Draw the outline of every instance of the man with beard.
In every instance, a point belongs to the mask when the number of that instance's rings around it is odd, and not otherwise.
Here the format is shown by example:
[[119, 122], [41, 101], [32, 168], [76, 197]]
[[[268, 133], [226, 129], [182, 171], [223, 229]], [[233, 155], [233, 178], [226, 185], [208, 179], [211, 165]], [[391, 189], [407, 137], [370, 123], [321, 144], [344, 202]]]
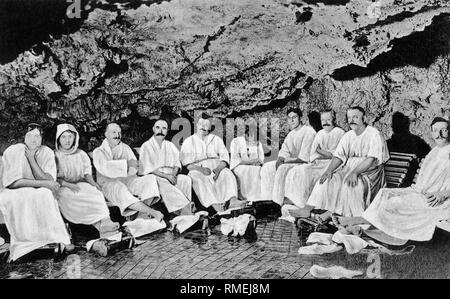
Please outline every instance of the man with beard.
[[321, 124], [323, 129], [318, 132], [314, 139], [311, 150], [310, 163], [297, 165], [288, 174], [286, 180], [285, 204], [290, 204], [291, 203], [300, 208], [304, 207], [310, 195], [315, 184], [328, 166], [333, 156], [333, 154], [339, 142], [345, 133], [345, 131], [341, 128], [336, 126], [336, 113], [332, 110], [326, 110], [321, 112]]
[[201, 204], [206, 208], [212, 207], [216, 212], [222, 212], [227, 209], [242, 206], [237, 197], [237, 182], [231, 170], [227, 167], [229, 164], [229, 154], [221, 138], [211, 133], [211, 122], [207, 116], [202, 115], [197, 124], [197, 133], [186, 139], [183, 143], [180, 152], [180, 159], [182, 163], [189, 171], [188, 175], [192, 180], [193, 188], [197, 195]]
[[153, 127], [154, 135], [141, 146], [139, 157], [140, 175], [147, 175], [152, 174], [156, 176], [160, 194], [165, 205], [169, 213], [175, 212], [179, 214], [186, 215], [192, 214], [191, 196], [192, 182], [189, 176], [178, 174], [181, 168], [181, 164], [179, 158], [179, 151], [172, 142], [165, 140], [168, 130], [168, 124], [166, 120], [161, 119], [156, 121]]
[[97, 172], [97, 181], [101, 187], [106, 199], [119, 208], [123, 216], [130, 216], [139, 212], [145, 217], [149, 217], [154, 218], [160, 221], [163, 217], [162, 213], [150, 207], [160, 200], [160, 196], [155, 175], [148, 175], [141, 177], [137, 177], [138, 165], [136, 157], [129, 146], [121, 142], [121, 129], [119, 125], [115, 123], [110, 123], [107, 127], [105, 133], [106, 138], [100, 147], [96, 148], [93, 153], [93, 162]]
[[333, 155], [333, 157], [328, 167], [316, 184], [307, 203], [310, 206], [346, 216], [361, 216], [364, 211], [381, 188], [385, 186], [384, 166], [383, 165], [389, 158], [386, 142], [381, 133], [374, 127], [367, 125], [365, 118], [365, 112], [363, 108], [356, 106], [347, 109], [347, 120], [351, 128], [341, 139]]
[[[450, 210], [450, 146], [448, 130], [449, 126], [448, 121], [440, 117], [436, 117], [431, 124], [431, 133], [436, 145], [425, 158], [419, 173], [416, 184], [406, 188], [382, 188], [371, 204], [361, 217], [337, 217], [334, 221], [345, 227], [361, 224], [371, 224], [389, 236], [403, 240], [426, 241], [432, 238], [436, 226], [449, 230]], [[367, 229], [366, 234], [378, 239], [380, 235], [371, 235]], [[380, 240], [389, 239], [383, 236]]]
[[263, 164], [261, 171], [261, 191], [262, 199], [268, 201], [272, 200], [281, 206], [285, 195], [285, 184], [288, 173], [291, 169], [300, 164], [309, 163], [311, 147], [316, 134], [316, 132], [311, 126], [303, 125], [301, 122], [302, 113], [300, 109], [291, 108], [287, 111], [288, 123], [291, 131], [289, 133], [286, 137], [279, 153], [277, 161], [273, 161]]

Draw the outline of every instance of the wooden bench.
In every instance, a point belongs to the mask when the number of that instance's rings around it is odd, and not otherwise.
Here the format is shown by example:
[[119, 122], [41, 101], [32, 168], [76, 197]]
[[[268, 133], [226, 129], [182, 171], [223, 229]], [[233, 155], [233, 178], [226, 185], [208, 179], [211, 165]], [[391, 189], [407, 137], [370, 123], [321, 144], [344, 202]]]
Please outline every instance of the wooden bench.
[[386, 162], [384, 167], [387, 184], [387, 187], [392, 188], [398, 188], [410, 186], [416, 174], [419, 165], [417, 157], [415, 154], [404, 153], [394, 152], [390, 152], [390, 159]]

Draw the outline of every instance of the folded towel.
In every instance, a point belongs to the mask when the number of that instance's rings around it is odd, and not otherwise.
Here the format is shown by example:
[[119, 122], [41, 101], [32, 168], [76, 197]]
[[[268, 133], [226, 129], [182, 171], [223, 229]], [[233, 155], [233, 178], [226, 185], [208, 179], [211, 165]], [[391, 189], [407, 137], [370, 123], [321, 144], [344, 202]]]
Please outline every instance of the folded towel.
[[343, 247], [338, 245], [334, 243], [333, 244], [327, 245], [315, 244], [307, 246], [300, 247], [298, 251], [299, 254], [308, 255], [319, 255], [329, 253], [333, 253], [341, 250], [342, 248]]
[[201, 216], [206, 216], [209, 214], [205, 211], [201, 211], [191, 215], [186, 215], [178, 216], [172, 219], [170, 222], [173, 228], [175, 228], [180, 232], [178, 233], [182, 233], [184, 232], [195, 224], [199, 220]]
[[325, 245], [330, 245], [333, 243], [332, 240], [333, 235], [332, 234], [316, 232], [314, 232], [310, 234], [306, 242], [309, 243], [317, 243]]
[[123, 226], [126, 226], [132, 235], [136, 238], [143, 236], [162, 229], [166, 227], [166, 223], [163, 221], [159, 221], [155, 219], [146, 219], [138, 218], [132, 221], [125, 222]]
[[220, 219], [221, 225], [221, 230], [222, 234], [227, 235], [228, 235], [232, 232], [233, 232], [232, 236], [242, 236], [246, 233], [247, 227], [252, 217], [250, 214], [243, 214], [237, 217], [227, 219], [223, 218]]
[[357, 236], [353, 235], [346, 235], [339, 231], [338, 231], [333, 235], [332, 240], [333, 241], [339, 244], [343, 244], [346, 250], [349, 254], [354, 254], [360, 252], [361, 250], [369, 245], [366, 241]]

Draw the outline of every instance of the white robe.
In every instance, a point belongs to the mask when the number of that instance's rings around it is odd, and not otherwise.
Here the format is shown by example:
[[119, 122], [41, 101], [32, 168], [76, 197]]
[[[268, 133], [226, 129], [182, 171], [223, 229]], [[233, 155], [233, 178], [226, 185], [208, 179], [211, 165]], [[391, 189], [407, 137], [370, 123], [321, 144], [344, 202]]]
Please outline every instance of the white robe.
[[339, 127], [335, 127], [329, 133], [323, 129], [317, 133], [312, 144], [310, 158], [310, 163], [298, 165], [291, 169], [286, 177], [285, 190], [285, 196], [298, 207], [303, 208], [305, 205], [309, 197], [316, 182], [327, 168], [331, 159], [324, 159], [317, 151], [318, 148], [333, 153], [335, 150], [339, 142], [345, 133], [345, 131]]
[[90, 158], [83, 150], [78, 150], [74, 153], [69, 155], [56, 151], [55, 154], [57, 161], [58, 177], [68, 182], [75, 183], [80, 189], [77, 193], [66, 187], [62, 187], [59, 192], [58, 201], [61, 212], [66, 219], [71, 222], [77, 224], [85, 224], [87, 225], [94, 224], [101, 220], [109, 217], [109, 213], [103, 193], [89, 183], [82, 181], [86, 174], [92, 174]]
[[[163, 140], [161, 148], [154, 137], [152, 137], [142, 145], [140, 149], [139, 160], [140, 173], [144, 175], [149, 174], [158, 169], [162, 172], [167, 174], [171, 174], [174, 167], [182, 168], [179, 158], [179, 152], [175, 145], [171, 141]], [[191, 199], [192, 181], [188, 176], [179, 174], [177, 177], [177, 184], [174, 186], [166, 179], [156, 176], [160, 194], [166, 207], [169, 212], [173, 212], [181, 209], [190, 204]]]
[[[281, 205], [284, 199], [286, 178], [291, 169], [299, 164], [287, 163], [283, 164], [276, 170], [276, 161], [271, 161], [263, 165], [261, 172], [262, 187], [261, 192], [263, 200], [267, 201], [271, 200]], [[299, 158], [304, 161], [309, 162], [311, 147], [316, 134], [316, 131], [311, 127], [304, 124], [301, 128], [295, 129], [288, 134], [284, 141], [278, 156], [286, 159], [291, 158], [295, 159]]]
[[424, 241], [431, 240], [436, 226], [439, 226], [439, 222], [450, 219], [450, 199], [440, 206], [434, 207], [430, 207], [424, 194], [450, 190], [450, 145], [442, 147], [436, 147], [431, 150], [424, 160], [417, 179], [417, 183], [407, 188], [382, 188], [371, 204], [362, 216], [373, 225], [388, 235], [405, 240]]
[[[90, 184], [84, 181], [84, 175], [92, 175], [91, 161], [86, 153], [78, 148], [79, 134], [72, 125], [65, 124], [58, 125], [55, 144], [56, 148], [55, 153], [57, 169], [57, 177], [71, 183], [75, 183], [80, 189], [77, 193], [66, 187], [62, 187], [58, 195], [58, 203], [64, 218], [73, 223], [91, 225], [109, 217], [109, 213], [103, 193]], [[74, 145], [70, 151], [66, 153], [59, 150], [58, 139], [67, 130], [72, 131], [75, 135], [75, 140]]]
[[[3, 186], [6, 188], [0, 191], [0, 210], [4, 217], [7, 228], [11, 236], [10, 251], [9, 261], [13, 261], [43, 246], [53, 243], [59, 243], [70, 244], [70, 239], [59, 210], [57, 201], [54, 197], [52, 191], [46, 188], [35, 188], [27, 187], [15, 189], [7, 189], [11, 184], [20, 179], [35, 179], [30, 166], [25, 155], [25, 144], [17, 144], [11, 146], [5, 150], [3, 157]], [[56, 166], [54, 154], [52, 150], [45, 146], [41, 146], [37, 153], [36, 158], [38, 164], [44, 172], [49, 174], [56, 180]]]
[[123, 216], [128, 216], [137, 212], [127, 208], [133, 204], [140, 201], [144, 201], [149, 205], [153, 204], [160, 196], [159, 189], [155, 175], [147, 175], [140, 177], [136, 176], [137, 169], [132, 168], [128, 169], [127, 160], [137, 160], [130, 147], [122, 142], [113, 149], [111, 149], [106, 139], [105, 139], [100, 147], [96, 148], [93, 153], [93, 162], [97, 172], [97, 181], [100, 185], [105, 196], [111, 203], [119, 207]]
[[[353, 130], [346, 133], [340, 141], [333, 155], [343, 161], [343, 166], [337, 169], [333, 174], [332, 178], [321, 184], [317, 182], [311, 194], [307, 204], [321, 209], [325, 209], [346, 216], [361, 216], [372, 200], [375, 196], [379, 189], [385, 186], [384, 168], [384, 163], [389, 159], [389, 155], [386, 142], [381, 133], [375, 127], [367, 126], [363, 133], [357, 136]], [[353, 188], [346, 185], [345, 180], [352, 170], [369, 157], [376, 158], [376, 165], [359, 176], [357, 185]]]
[[239, 198], [244, 200], [253, 201], [261, 200], [261, 178], [260, 174], [261, 170], [261, 166], [251, 165], [238, 165], [243, 161], [257, 159], [262, 163], [264, 162], [264, 151], [261, 143], [259, 141], [257, 145], [248, 145], [244, 136], [234, 138], [231, 142], [230, 151], [231, 153], [230, 168], [236, 176], [238, 186]]
[[[193, 188], [197, 195], [202, 205], [207, 208], [214, 204], [222, 204], [233, 198], [237, 198], [237, 185], [235, 177], [229, 168], [224, 168], [220, 173], [216, 181], [213, 180], [214, 172], [207, 176], [198, 171], [189, 171], [189, 175], [192, 180]], [[195, 134], [185, 140], [182, 145], [180, 153], [180, 159], [183, 165], [195, 163], [195, 165], [211, 169], [211, 171], [216, 168], [221, 160], [229, 164], [229, 154], [221, 138], [213, 134], [209, 134], [204, 141]], [[205, 160], [198, 162], [203, 159]]]

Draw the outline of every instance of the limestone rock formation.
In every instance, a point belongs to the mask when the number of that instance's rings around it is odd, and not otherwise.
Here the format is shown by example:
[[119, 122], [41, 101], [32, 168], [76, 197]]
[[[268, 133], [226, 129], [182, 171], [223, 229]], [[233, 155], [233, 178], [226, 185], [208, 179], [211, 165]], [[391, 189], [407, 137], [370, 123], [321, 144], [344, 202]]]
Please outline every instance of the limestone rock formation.
[[199, 0], [143, 1], [83, 0], [81, 19], [73, 20], [62, 14], [60, 28], [55, 31], [49, 30], [47, 38], [43, 38], [0, 65], [0, 151], [20, 137], [23, 125], [31, 121], [39, 121], [49, 128], [62, 121], [69, 121], [79, 128], [85, 138], [83, 147], [91, 147], [97, 144], [107, 121], [117, 121], [123, 124], [128, 142], [136, 146], [149, 136], [150, 119], [164, 112], [192, 118], [196, 110], [206, 109], [217, 117], [282, 117], [286, 107], [298, 105], [307, 112], [326, 107], [336, 108], [342, 126], [345, 108], [357, 104], [367, 108], [370, 121], [388, 136], [391, 134], [390, 117], [393, 111], [401, 111], [411, 119], [412, 132], [425, 136], [431, 117], [446, 114], [450, 108], [450, 16], [450, 2], [445, 0], [322, 0]]

